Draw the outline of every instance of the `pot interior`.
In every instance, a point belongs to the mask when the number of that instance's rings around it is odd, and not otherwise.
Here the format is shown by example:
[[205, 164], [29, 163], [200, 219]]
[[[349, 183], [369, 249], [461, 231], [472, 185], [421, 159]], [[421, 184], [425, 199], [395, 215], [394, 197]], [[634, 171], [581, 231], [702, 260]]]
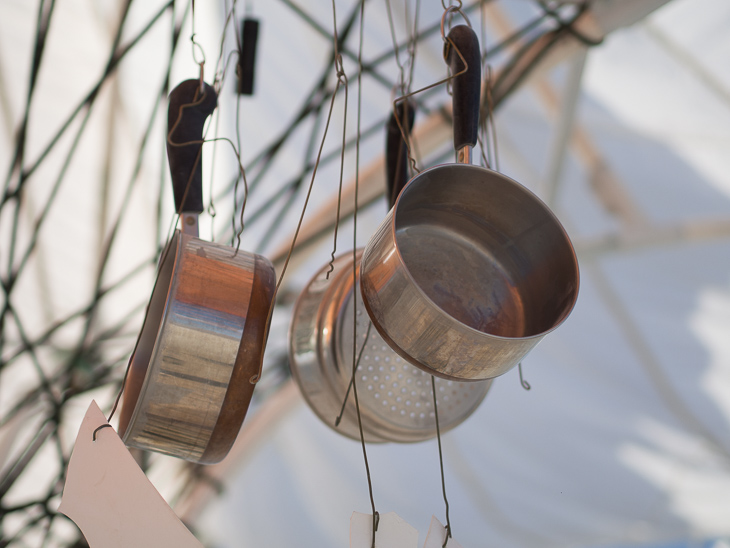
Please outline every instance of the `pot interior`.
[[570, 312], [577, 296], [578, 284], [578, 266], [573, 247], [562, 226], [546, 205], [527, 189], [503, 175], [477, 166], [449, 164], [423, 171], [405, 187], [395, 206], [396, 247], [413, 281], [434, 304], [454, 319], [478, 331], [501, 337], [516, 338], [540, 335], [555, 328]]

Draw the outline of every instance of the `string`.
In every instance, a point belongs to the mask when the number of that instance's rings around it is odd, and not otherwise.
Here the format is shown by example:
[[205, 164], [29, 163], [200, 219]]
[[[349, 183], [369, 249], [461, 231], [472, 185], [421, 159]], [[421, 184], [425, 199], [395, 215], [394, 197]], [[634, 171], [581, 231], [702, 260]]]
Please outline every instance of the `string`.
[[215, 241], [215, 218], [217, 214], [214, 202], [214, 193], [213, 184], [215, 171], [217, 151], [217, 136], [220, 129], [220, 115], [221, 109], [216, 109], [215, 115], [216, 141], [213, 145], [212, 158], [209, 181], [209, 189], [210, 201], [207, 210], [208, 213], [211, 218], [211, 237], [212, 241]]
[[521, 385], [525, 390], [530, 391], [531, 387], [530, 383], [526, 381], [523, 377], [522, 362], [519, 362], [518, 366], [519, 376], [520, 381]]
[[102, 429], [107, 427], [111, 428], [111, 424], [106, 423], [99, 426], [93, 431], [92, 437], [92, 441], [96, 442], [97, 432], [98, 432]]
[[[490, 169], [496, 164], [492, 156], [492, 148], [490, 140], [489, 127], [491, 122], [492, 131], [494, 128], [492, 88], [492, 73], [491, 66], [487, 61], [489, 54], [487, 47], [486, 32], [486, 15], [485, 10], [481, 10], [481, 38], [480, 42], [483, 48], [481, 56], [484, 78], [484, 101], [486, 104], [486, 113], [479, 118], [479, 128], [478, 141], [481, 153], [481, 160], [483, 165]], [[494, 134], [496, 147], [496, 131]]]
[[337, 245], [337, 238], [340, 219], [345, 154], [346, 146], [347, 108], [348, 102], [348, 80], [344, 70], [343, 61], [338, 49], [338, 39], [335, 21], [334, 38], [334, 48], [335, 66], [337, 70], [337, 83], [332, 96], [336, 95], [341, 84], [344, 84], [345, 96], [344, 102], [343, 123], [340, 168], [338, 195], [333, 240], [333, 247], [329, 264], [329, 268], [325, 275], [327, 281], [334, 268], [334, 264]]
[[[191, 36], [190, 36], [192, 52], [193, 61], [202, 67], [205, 63], [206, 58], [204, 50], [201, 45], [197, 42], [195, 38], [196, 34], [195, 29], [195, 0], [191, 0]], [[202, 57], [199, 61], [195, 52], [199, 52]]]
[[[361, 122], [362, 84], [362, 59], [364, 28], [364, 8], [365, 0], [360, 0], [360, 19], [358, 57], [358, 94], [356, 130], [356, 154], [355, 187], [353, 219], [353, 252], [352, 271], [353, 281], [357, 280], [357, 222], [359, 187], [359, 170]], [[358, 362], [355, 357], [357, 342], [357, 299], [353, 300], [353, 379], [352, 389], [357, 416], [361, 444], [373, 517], [371, 548], [375, 548], [375, 538], [379, 522], [379, 514], [376, 509], [374, 498], [372, 482], [363, 430], [362, 421], [357, 390], [357, 383], [354, 377]], [[335, 1], [333, 0], [333, 16], [335, 13]], [[353, 284], [354, 291], [358, 290], [357, 286]], [[368, 342], [366, 338], [363, 347]], [[335, 17], [335, 29], [336, 27], [336, 15]]]
[[446, 492], [443, 457], [440, 430], [436, 392], [435, 378], [432, 374], [431, 378], [433, 401], [436, 427], [440, 469], [442, 488], [443, 497], [445, 505], [446, 525], [446, 536], [442, 548], [445, 548], [448, 542], [448, 539], [452, 537], [452, 533], [449, 515], [449, 505]]
[[448, 48], [453, 47], [465, 67], [456, 74], [450, 75], [443, 79], [412, 92], [406, 94], [394, 100], [392, 105], [394, 116], [403, 140], [406, 146], [408, 157], [412, 170], [419, 174], [421, 170], [417, 167], [415, 159], [412, 153], [412, 146], [409, 138], [409, 134], [403, 126], [397, 111], [397, 104], [411, 97], [448, 82], [457, 77], [467, 72], [469, 68], [466, 60], [459, 49], [448, 36], [443, 34], [443, 24], [442, 27], [442, 37], [446, 43], [444, 53], [445, 59], [448, 55]]
[[[408, 25], [408, 2], [405, 3], [405, 12], [406, 30], [408, 34], [408, 40], [407, 44], [409, 72], [406, 79], [404, 65], [400, 62], [399, 49], [392, 14], [392, 10], [390, 0], [386, 0], [387, 10], [392, 43], [395, 56], [395, 60], [399, 70], [399, 81], [393, 88], [393, 94], [399, 87], [401, 94], [406, 95], [410, 93], [414, 71], [418, 28], [418, 21], [420, 10], [420, 0], [417, 0], [413, 26], [412, 30]], [[409, 167], [413, 168], [413, 171], [418, 172], [416, 165], [416, 161], [410, 151], [410, 131], [405, 132], [401, 124], [400, 120], [397, 121], [403, 140], [407, 148], [408, 154], [407, 153]], [[404, 116], [407, 120], [408, 114], [408, 110], [410, 103], [406, 100], [406, 106], [404, 110]], [[395, 201], [396, 196], [390, 196], [390, 204]], [[397, 161], [400, 165], [401, 159], [400, 154]], [[397, 110], [394, 100], [394, 112]], [[397, 169], [400, 170], [399, 164]]]
[[[244, 229], [244, 222], [243, 218], [248, 196], [249, 188], [242, 165], [241, 164], [240, 177], [236, 177], [236, 182], [233, 189], [234, 205], [231, 222], [233, 231], [232, 245], [236, 240], [236, 251], [240, 249], [242, 233]], [[236, 136], [239, 152], [241, 149], [240, 113], [241, 97], [237, 95], [236, 102], [236, 121], [235, 125], [236, 131]], [[239, 182], [243, 179], [244, 187], [244, 197], [241, 205], [239, 225], [240, 229], [236, 230], [236, 218]], [[240, 165], [240, 157], [239, 162]]]
[[[336, 428], [340, 424], [350, 392], [353, 386], [356, 372], [367, 344], [372, 326], [372, 322], [368, 322], [368, 326], [364, 338], [363, 344], [357, 357], [343, 401], [340, 411], [334, 422]], [[355, 292], [359, 290], [356, 283], [353, 290]], [[357, 274], [355, 270], [355, 277]]]
[[[312, 174], [302, 210], [283, 266], [281, 274], [275, 287], [272, 299], [272, 303], [269, 308], [263, 340], [266, 341], [269, 335], [271, 319], [273, 314], [275, 300], [285, 275], [296, 245], [296, 242], [300, 232], [304, 217], [311, 195], [316, 175], [320, 162], [333, 111], [336, 95], [334, 92], [331, 97], [328, 114], [322, 138], [313, 169]], [[258, 372], [249, 379], [250, 384], [255, 384], [260, 380], [263, 364], [263, 360], [259, 367]], [[334, 8], [334, 0], [333, 1], [333, 10]]]
[[[394, 55], [396, 64], [399, 70], [399, 81], [397, 85], [401, 89], [401, 93], [407, 93], [405, 74], [405, 68], [400, 59], [398, 44], [394, 24], [390, 0], [386, 0], [386, 8], [393, 47]], [[407, 1], [406, 6], [407, 8]]]
[[408, 47], [410, 67], [406, 88], [406, 92], [410, 90], [415, 68], [415, 62], [418, 39], [418, 23], [420, 14], [421, 0], [416, 0], [416, 5], [413, 24], [413, 28], [410, 34]]
[[[228, 10], [228, 1], [226, 0], [225, 4], [226, 8], [226, 15], [221, 36], [219, 55], [216, 64], [216, 69], [213, 86], [218, 93], [222, 88], [224, 79], [227, 72], [228, 66], [233, 55], [238, 55], [241, 48], [241, 42], [237, 23], [237, 17], [235, 11], [235, 0]], [[228, 27], [232, 20], [237, 47], [229, 53], [223, 66], [221, 69], [221, 63], [223, 59], [225, 48], [225, 44], [228, 32]]]

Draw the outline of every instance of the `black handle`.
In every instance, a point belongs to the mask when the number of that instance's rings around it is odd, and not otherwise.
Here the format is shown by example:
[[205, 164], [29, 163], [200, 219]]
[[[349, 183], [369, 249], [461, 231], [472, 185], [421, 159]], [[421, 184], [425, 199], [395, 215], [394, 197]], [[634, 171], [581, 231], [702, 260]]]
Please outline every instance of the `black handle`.
[[243, 20], [241, 28], [242, 40], [240, 47], [238, 63], [238, 94], [245, 95], [253, 95], [255, 69], [256, 51], [259, 29], [259, 24], [258, 20], [247, 18]]
[[452, 28], [447, 37], [448, 39], [444, 46], [444, 57], [454, 75], [464, 70], [465, 66], [456, 50], [457, 47], [469, 67], [465, 73], [453, 78], [452, 85], [454, 146], [457, 151], [466, 146], [474, 147], [477, 143], [478, 133], [481, 80], [481, 56], [478, 38], [472, 29], [465, 25], [459, 25]]
[[167, 151], [175, 201], [176, 211], [180, 212], [203, 213], [202, 170], [201, 150], [203, 137], [203, 129], [206, 118], [214, 111], [217, 105], [217, 94], [212, 87], [204, 83], [202, 92], [199, 80], [188, 80], [179, 84], [169, 95]]
[[386, 189], [389, 208], [393, 206], [402, 189], [408, 181], [408, 149], [398, 125], [398, 119], [407, 135], [410, 135], [415, 120], [415, 106], [410, 100], [403, 100], [396, 105], [397, 117], [395, 112], [391, 112], [387, 127], [386, 146]]

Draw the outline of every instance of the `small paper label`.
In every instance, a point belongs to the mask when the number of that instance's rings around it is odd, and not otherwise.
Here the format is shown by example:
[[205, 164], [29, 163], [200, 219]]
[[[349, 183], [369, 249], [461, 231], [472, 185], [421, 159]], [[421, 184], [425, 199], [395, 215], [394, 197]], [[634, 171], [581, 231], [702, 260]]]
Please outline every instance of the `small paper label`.
[[[204, 548], [183, 524], [141, 470], [115, 431], [111, 428], [96, 403], [92, 401], [82, 422], [68, 467], [66, 482], [61, 503], [58, 510], [74, 521], [81, 530], [91, 548]], [[97, 431], [98, 426], [107, 426]]]
[[[393, 512], [380, 515], [377, 529], [375, 533], [375, 548], [417, 548], [418, 540], [418, 531]], [[373, 515], [353, 512], [350, 527], [350, 548], [372, 548]]]
[[[424, 544], [424, 548], [442, 548], [447, 533], [446, 529], [436, 517], [432, 515], [432, 517], [428, 533]], [[460, 544], [456, 542], [453, 538], [449, 538], [445, 548], [462, 548]]]

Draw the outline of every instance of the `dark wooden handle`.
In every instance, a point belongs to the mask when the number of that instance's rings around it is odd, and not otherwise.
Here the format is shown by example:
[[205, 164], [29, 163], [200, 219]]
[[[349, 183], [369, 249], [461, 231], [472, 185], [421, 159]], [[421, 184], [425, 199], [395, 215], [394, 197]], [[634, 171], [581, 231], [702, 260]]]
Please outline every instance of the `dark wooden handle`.
[[179, 212], [200, 213], [204, 210], [202, 186], [202, 152], [203, 130], [206, 118], [214, 111], [217, 105], [217, 94], [212, 87], [204, 83], [201, 91], [200, 80], [188, 80], [179, 84], [169, 95], [167, 151], [176, 209]]
[[415, 105], [409, 100], [403, 100], [396, 105], [396, 112], [391, 112], [387, 127], [386, 146], [386, 189], [389, 208], [393, 206], [402, 189], [408, 181], [408, 149], [398, 124], [398, 119], [406, 133], [410, 135], [415, 120]]
[[447, 41], [444, 47], [444, 56], [451, 70], [451, 73], [455, 75], [463, 71], [465, 67], [459, 55], [460, 52], [467, 64], [467, 71], [453, 79], [452, 84], [454, 146], [457, 151], [466, 146], [476, 147], [478, 131], [481, 79], [481, 58], [478, 38], [472, 29], [465, 25], [459, 25], [452, 28], [447, 37]]
[[242, 43], [240, 47], [238, 63], [238, 85], [237, 90], [240, 95], [253, 95], [254, 89], [254, 84], [256, 52], [259, 30], [259, 21], [255, 19], [245, 18], [241, 24]]

